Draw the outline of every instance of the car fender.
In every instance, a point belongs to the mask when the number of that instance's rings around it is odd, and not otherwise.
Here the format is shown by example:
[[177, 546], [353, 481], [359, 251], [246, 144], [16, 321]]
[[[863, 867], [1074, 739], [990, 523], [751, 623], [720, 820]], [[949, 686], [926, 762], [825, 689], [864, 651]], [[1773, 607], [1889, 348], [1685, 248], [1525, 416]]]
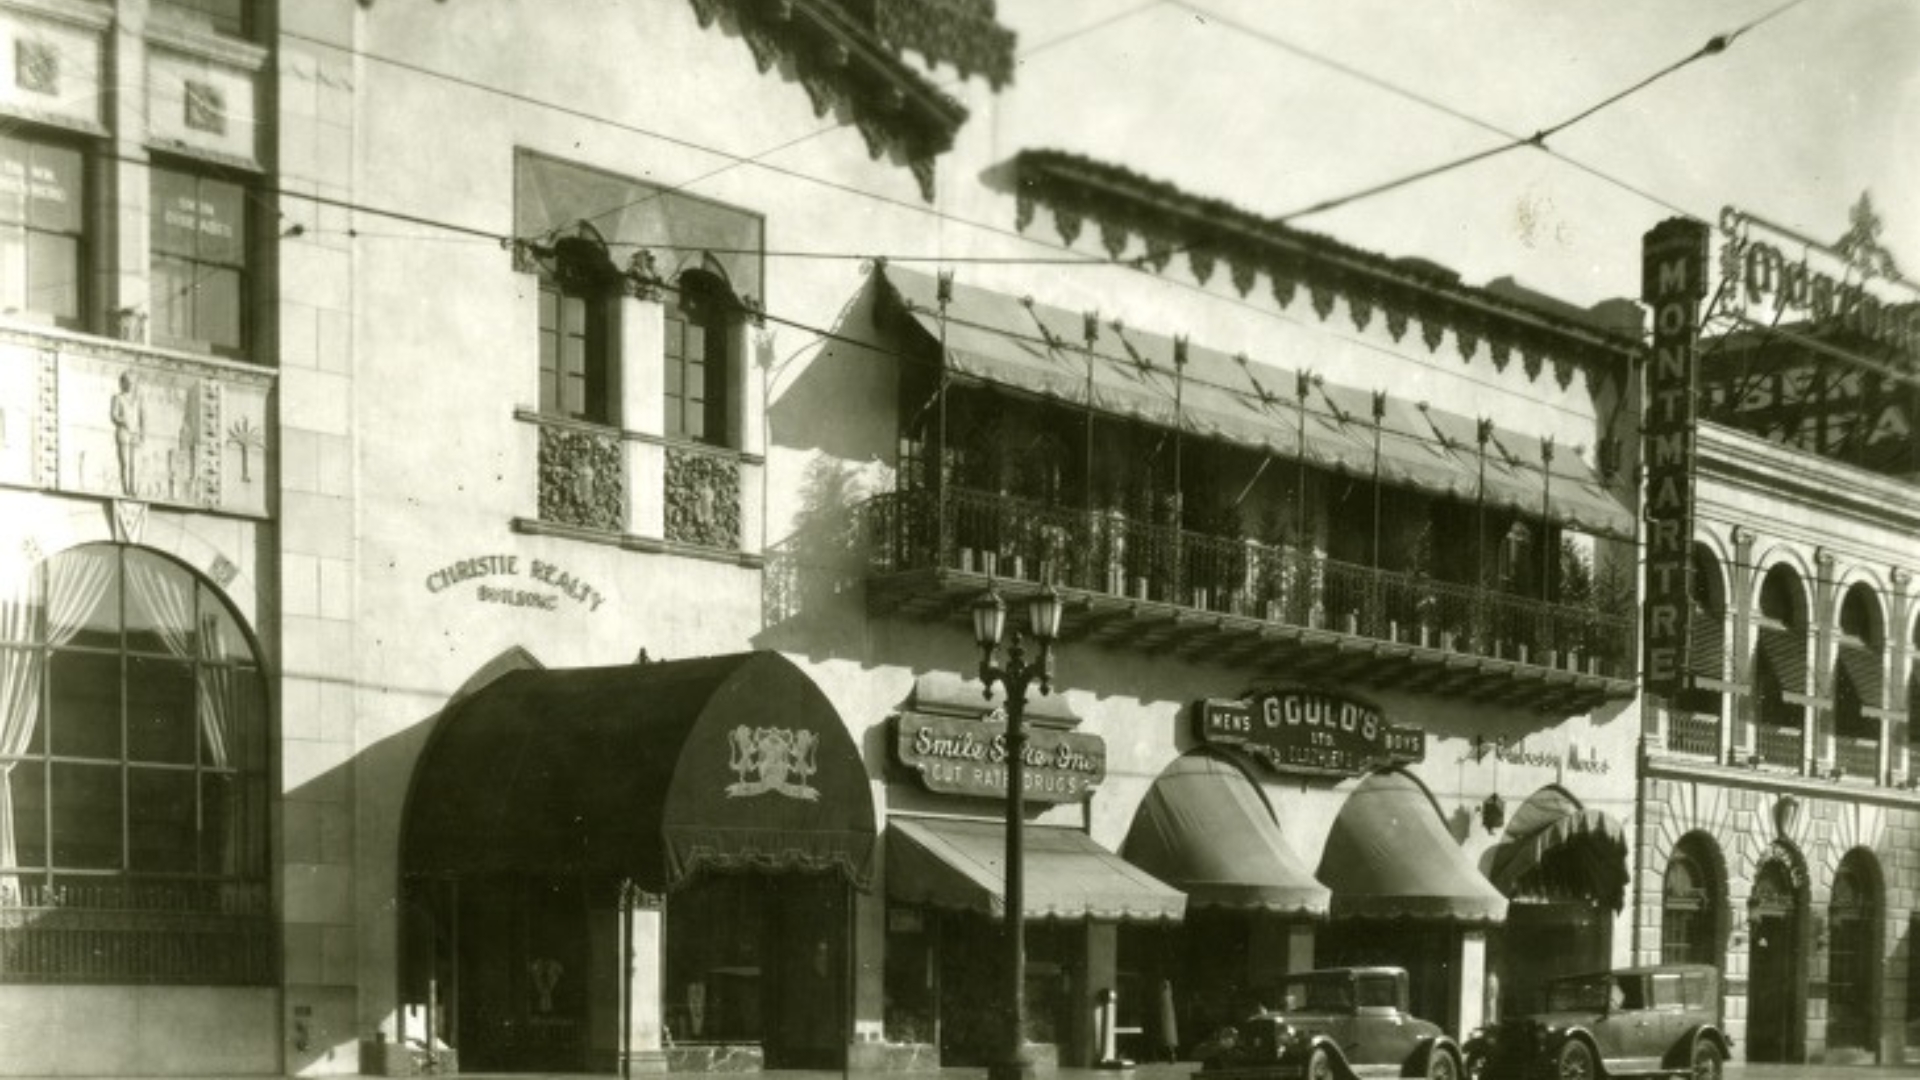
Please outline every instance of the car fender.
[[1464, 1053], [1458, 1044], [1452, 1039], [1444, 1035], [1429, 1035], [1422, 1038], [1403, 1066], [1403, 1076], [1424, 1076], [1432, 1056], [1437, 1052], [1451, 1052], [1457, 1064], [1464, 1065]]
[[1684, 1068], [1691, 1064], [1691, 1056], [1696, 1045], [1703, 1041], [1714, 1047], [1724, 1062], [1731, 1059], [1731, 1040], [1716, 1025], [1702, 1024], [1691, 1029], [1683, 1039], [1677, 1041], [1669, 1051], [1663, 1064], [1670, 1068]]
[[1329, 1035], [1322, 1033], [1315, 1033], [1305, 1043], [1306, 1054], [1310, 1056], [1313, 1049], [1324, 1049], [1329, 1055], [1333, 1066], [1340, 1075], [1350, 1077], [1356, 1075], [1339, 1044]]
[[1562, 1046], [1571, 1041], [1581, 1041], [1593, 1056], [1596, 1068], [1604, 1072], [1605, 1064], [1598, 1047], [1597, 1041], [1589, 1029], [1580, 1025], [1574, 1025], [1561, 1030], [1548, 1040], [1545, 1051], [1550, 1054], [1557, 1054]]

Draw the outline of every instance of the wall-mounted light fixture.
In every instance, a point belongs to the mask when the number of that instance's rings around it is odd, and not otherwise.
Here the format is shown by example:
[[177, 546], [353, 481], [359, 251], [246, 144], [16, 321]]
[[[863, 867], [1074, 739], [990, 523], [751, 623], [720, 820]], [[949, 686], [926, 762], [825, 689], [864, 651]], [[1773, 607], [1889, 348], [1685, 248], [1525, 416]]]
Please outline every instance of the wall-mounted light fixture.
[[1481, 823], [1489, 834], [1498, 832], [1505, 823], [1506, 817], [1506, 808], [1504, 800], [1496, 792], [1490, 794], [1479, 807]]
[[1777, 799], [1773, 808], [1773, 816], [1777, 837], [1790, 838], [1793, 834], [1799, 819], [1801, 808], [1800, 801], [1790, 793], [1785, 793]]

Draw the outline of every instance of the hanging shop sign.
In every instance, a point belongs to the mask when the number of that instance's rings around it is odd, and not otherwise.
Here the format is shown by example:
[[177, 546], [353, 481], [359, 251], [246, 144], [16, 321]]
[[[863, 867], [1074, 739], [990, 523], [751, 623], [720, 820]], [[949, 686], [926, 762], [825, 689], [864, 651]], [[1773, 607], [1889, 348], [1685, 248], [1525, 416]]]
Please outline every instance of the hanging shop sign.
[[[999, 798], [1006, 794], [1008, 750], [1004, 717], [997, 711], [979, 719], [903, 712], [894, 719], [897, 760], [916, 772], [926, 789], [944, 794]], [[1024, 798], [1055, 803], [1081, 800], [1090, 796], [1106, 776], [1106, 749], [1104, 740], [1096, 735], [1037, 726], [1029, 728], [1023, 761]]]
[[1275, 690], [1258, 692], [1244, 699], [1205, 699], [1196, 705], [1196, 737], [1203, 743], [1231, 748], [1260, 761], [1275, 772], [1316, 775], [1355, 776], [1388, 764], [1419, 762], [1425, 757], [1425, 733], [1421, 728], [1389, 724], [1376, 708], [1351, 698], [1315, 690]]
[[1646, 415], [1643, 421], [1642, 457], [1646, 468], [1646, 582], [1642, 676], [1645, 692], [1671, 698], [1685, 688], [1689, 636], [1691, 549], [1693, 531], [1698, 309], [1706, 293], [1708, 230], [1704, 223], [1673, 217], [1656, 226], [1643, 239], [1643, 299], [1654, 309], [1653, 356], [1646, 369]]
[[588, 611], [598, 611], [606, 598], [600, 590], [580, 576], [562, 566], [539, 559], [526, 559], [510, 554], [487, 554], [456, 560], [436, 569], [423, 580], [428, 592], [438, 594], [448, 592], [470, 581], [475, 581], [474, 598], [484, 604], [555, 612], [566, 606], [575, 606]]

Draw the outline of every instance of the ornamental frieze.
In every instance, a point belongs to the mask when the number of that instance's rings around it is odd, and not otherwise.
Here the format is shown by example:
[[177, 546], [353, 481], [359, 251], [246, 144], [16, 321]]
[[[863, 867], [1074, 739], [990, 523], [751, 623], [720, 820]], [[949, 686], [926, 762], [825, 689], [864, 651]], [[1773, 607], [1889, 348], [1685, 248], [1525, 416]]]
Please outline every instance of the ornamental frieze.
[[268, 371], [114, 344], [54, 341], [27, 334], [0, 336], [0, 483], [258, 517], [266, 516], [270, 458], [268, 397], [273, 375]]
[[621, 444], [615, 435], [544, 426], [540, 427], [538, 507], [541, 521], [613, 532], [624, 531], [627, 519], [625, 502]]
[[665, 539], [670, 542], [729, 551], [739, 550], [741, 534], [741, 484], [738, 463], [725, 458], [668, 447], [666, 454], [665, 495]]

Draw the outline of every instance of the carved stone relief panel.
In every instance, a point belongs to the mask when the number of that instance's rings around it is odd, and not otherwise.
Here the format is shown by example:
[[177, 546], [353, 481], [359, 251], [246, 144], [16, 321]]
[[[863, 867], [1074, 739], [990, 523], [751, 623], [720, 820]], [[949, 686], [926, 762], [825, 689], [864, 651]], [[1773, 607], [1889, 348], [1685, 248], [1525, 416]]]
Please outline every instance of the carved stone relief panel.
[[666, 455], [665, 500], [665, 539], [672, 542], [726, 550], [739, 550], [741, 530], [741, 484], [738, 463], [729, 459], [669, 448]]

